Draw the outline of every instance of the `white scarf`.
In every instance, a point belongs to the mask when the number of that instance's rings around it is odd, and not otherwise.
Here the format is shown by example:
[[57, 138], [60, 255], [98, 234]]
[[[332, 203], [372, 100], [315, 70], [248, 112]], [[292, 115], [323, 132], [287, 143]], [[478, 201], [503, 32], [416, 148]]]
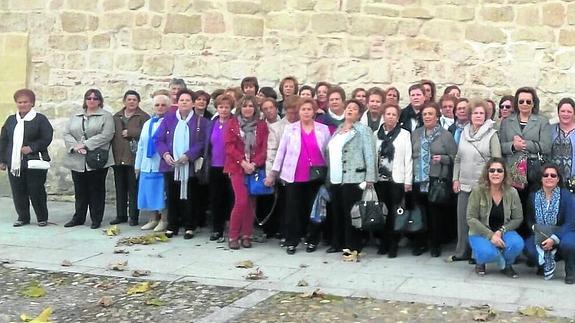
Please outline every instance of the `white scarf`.
[[[193, 111], [190, 111], [186, 119], [182, 119], [179, 109], [176, 114], [178, 121], [174, 134], [173, 147], [174, 159], [177, 160], [189, 150], [190, 139], [188, 122], [193, 117]], [[182, 164], [176, 164], [174, 172], [174, 181], [180, 181], [180, 199], [185, 200], [187, 199], [187, 187], [189, 176], [189, 162]]]
[[334, 119], [340, 121], [344, 119], [345, 117], [345, 113], [340, 114], [342, 115], [337, 115], [330, 110], [328, 110], [329, 115]]
[[25, 115], [23, 119], [17, 111], [16, 116], [17, 123], [14, 130], [11, 161], [11, 171], [12, 175], [18, 177], [20, 176], [20, 172], [22, 156], [21, 149], [23, 145], [24, 129], [24, 122], [33, 120], [36, 116], [36, 112], [33, 108]]

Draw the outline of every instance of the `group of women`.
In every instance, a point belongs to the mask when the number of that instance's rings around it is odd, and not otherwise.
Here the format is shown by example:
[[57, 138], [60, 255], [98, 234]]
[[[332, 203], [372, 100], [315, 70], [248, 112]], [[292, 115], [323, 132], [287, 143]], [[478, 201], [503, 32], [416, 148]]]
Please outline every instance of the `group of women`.
[[[139, 108], [140, 96], [136, 91], [126, 91], [123, 108], [114, 115], [103, 109], [104, 99], [99, 90], [91, 89], [84, 94], [83, 109], [71, 117], [63, 133], [66, 151], [63, 164], [71, 170], [75, 193], [75, 214], [65, 227], [83, 225], [89, 207], [92, 229], [101, 227], [105, 203], [105, 181], [109, 167], [113, 167], [116, 191], [116, 218], [110, 223], [138, 225], [139, 211], [149, 213], [149, 221], [141, 229], [152, 229], [173, 238], [182, 230], [184, 239], [192, 239], [208, 208], [212, 221], [210, 240], [225, 242], [226, 221], [229, 249], [252, 248], [254, 222], [276, 224], [264, 228], [270, 236], [280, 236], [288, 254], [294, 254], [303, 238], [307, 252], [315, 252], [323, 238], [330, 245], [326, 252], [358, 255], [371, 238], [378, 240], [378, 253], [396, 257], [402, 235], [411, 241], [412, 254], [418, 256], [429, 250], [432, 257], [440, 257], [443, 244], [457, 235], [457, 248], [448, 261], [471, 261], [478, 275], [486, 275], [486, 263], [495, 262], [508, 277], [518, 277], [512, 266], [523, 250], [545, 280], [553, 277], [558, 259], [565, 259], [566, 283], [575, 283], [575, 215], [573, 194], [562, 185], [575, 186], [575, 137], [575, 101], [563, 98], [557, 109], [559, 124], [551, 125], [539, 112], [539, 100], [534, 88], [519, 88], [514, 96], [503, 96], [497, 109], [492, 101], [462, 99], [460, 88], [450, 85], [436, 102], [436, 85], [428, 79], [409, 87], [409, 105], [400, 110], [398, 89], [356, 89], [348, 101], [344, 89], [321, 81], [315, 87], [299, 85], [293, 76], [280, 81], [281, 102], [272, 88], [260, 87], [255, 77], [246, 77], [239, 88], [221, 89], [210, 95], [203, 91], [190, 92], [183, 81], [175, 79], [168, 90], [154, 92], [152, 117]], [[8, 171], [18, 217], [15, 227], [30, 223], [29, 200], [33, 204], [40, 226], [47, 225], [46, 193], [44, 187], [47, 171], [30, 160], [50, 161], [47, 149], [53, 136], [49, 120], [33, 110], [35, 98], [31, 90], [20, 90], [13, 95], [19, 112], [6, 119], [0, 138], [0, 166]], [[374, 192], [388, 210], [385, 225], [370, 233], [353, 226], [350, 212], [366, 191]], [[425, 228], [408, 233], [397, 227], [398, 208], [421, 216]], [[248, 178], [275, 189], [275, 198], [253, 195]], [[215, 116], [206, 109], [213, 99]], [[319, 217], [310, 216], [325, 206]]]

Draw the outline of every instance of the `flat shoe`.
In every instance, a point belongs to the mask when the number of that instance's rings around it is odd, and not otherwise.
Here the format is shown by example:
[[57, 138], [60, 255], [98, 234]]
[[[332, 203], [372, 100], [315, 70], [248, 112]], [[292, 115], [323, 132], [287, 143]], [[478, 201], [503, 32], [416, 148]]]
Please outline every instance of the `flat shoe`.
[[92, 223], [90, 227], [92, 229], [96, 229], [100, 228], [101, 224], [99, 223]]
[[213, 232], [210, 236], [209, 240], [211, 241], [215, 241], [219, 240], [222, 235], [218, 232]]
[[482, 265], [475, 265], [475, 271], [478, 276], [485, 276], [486, 272], [485, 266], [484, 264]]
[[296, 247], [294, 246], [289, 246], [286, 248], [286, 252], [288, 255], [292, 255], [295, 254], [296, 250]]
[[26, 222], [18, 220], [19, 221], [16, 221], [13, 225], [13, 227], [19, 227], [29, 224], [29, 222]]
[[38, 225], [39, 227], [43, 227], [47, 226], [48, 222], [46, 221], [40, 221], [39, 223], [38, 221]]
[[306, 248], [306, 252], [310, 253], [316, 251], [317, 249], [317, 245], [313, 244], [310, 243]]
[[342, 249], [341, 248], [331, 247], [326, 250], [326, 253], [338, 253], [342, 252]]
[[178, 235], [178, 233], [174, 231], [168, 230], [165, 233], [166, 237], [168, 238], [172, 238], [174, 236]]
[[471, 259], [469, 258], [463, 257], [459, 257], [455, 255], [452, 255], [447, 258], [447, 262], [453, 262], [464, 261], [468, 261]]
[[502, 273], [506, 276], [513, 279], [518, 278], [518, 275], [514, 270], [512, 266], [508, 266], [504, 268], [506, 269], [501, 270], [501, 274]]
[[192, 230], [187, 230], [184, 235], [184, 239], [187, 240], [192, 239], [194, 236], [194, 234]]
[[64, 223], [64, 227], [72, 227], [81, 225], [83, 224], [78, 223], [73, 220], [70, 221], [65, 224]]

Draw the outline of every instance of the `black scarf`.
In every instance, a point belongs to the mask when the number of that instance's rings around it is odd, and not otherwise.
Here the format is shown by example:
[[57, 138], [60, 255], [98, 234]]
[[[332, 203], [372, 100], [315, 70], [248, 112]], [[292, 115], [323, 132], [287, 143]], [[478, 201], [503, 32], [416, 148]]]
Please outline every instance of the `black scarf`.
[[[379, 160], [381, 161], [383, 159], [387, 160], [387, 165], [392, 164], [394, 157], [395, 150], [393, 142], [399, 134], [402, 128], [397, 124], [393, 129], [386, 134], [385, 131], [384, 125], [381, 126], [378, 131], [377, 134], [378, 139], [382, 141], [379, 152]], [[391, 169], [388, 169], [384, 164], [380, 162], [379, 172], [381, 176], [387, 177], [391, 176]]]
[[412, 130], [411, 125], [412, 119], [416, 120], [417, 125], [416, 128], [420, 127], [423, 125], [423, 121], [421, 112], [419, 113], [418, 114], [410, 103], [406, 108], [402, 110], [401, 116], [403, 120], [399, 120], [404, 123], [405, 123], [409, 122], [409, 126], [406, 125], [406, 129], [411, 132]]

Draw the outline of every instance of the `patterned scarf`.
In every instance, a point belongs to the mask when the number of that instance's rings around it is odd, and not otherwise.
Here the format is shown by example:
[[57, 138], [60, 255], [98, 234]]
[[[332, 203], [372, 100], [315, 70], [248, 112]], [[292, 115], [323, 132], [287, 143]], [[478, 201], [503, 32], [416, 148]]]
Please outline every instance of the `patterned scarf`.
[[237, 116], [240, 127], [240, 133], [244, 141], [244, 152], [247, 160], [250, 160], [251, 153], [255, 146], [256, 140], [256, 133], [257, 123], [258, 119], [254, 113], [253, 117], [248, 119], [241, 116], [241, 114]]
[[397, 124], [393, 129], [386, 134], [384, 125], [381, 126], [378, 131], [377, 134], [378, 139], [382, 141], [379, 151], [379, 161], [380, 161], [378, 170], [380, 178], [390, 178], [392, 174], [392, 164], [394, 157], [395, 150], [393, 142], [399, 134], [402, 128]]
[[[559, 213], [560, 195], [560, 188], [556, 187], [553, 191], [551, 200], [548, 202], [545, 197], [545, 192], [541, 189], [535, 193], [535, 219], [537, 224], [549, 226], [557, 226], [557, 218]], [[546, 251], [538, 244], [536, 244], [536, 249], [538, 253], [539, 263], [544, 269], [544, 277], [546, 280], [551, 279], [556, 267], [555, 259], [554, 259], [557, 248], [550, 251]]]
[[429, 181], [429, 177], [431, 154], [431, 150], [430, 152], [431, 145], [440, 134], [441, 127], [438, 123], [431, 131], [431, 133], [428, 137], [427, 133], [427, 129], [423, 129], [421, 137], [421, 151], [419, 159], [416, 164], [415, 179], [415, 183], [423, 183], [419, 186], [423, 188], [422, 191], [426, 191]]

